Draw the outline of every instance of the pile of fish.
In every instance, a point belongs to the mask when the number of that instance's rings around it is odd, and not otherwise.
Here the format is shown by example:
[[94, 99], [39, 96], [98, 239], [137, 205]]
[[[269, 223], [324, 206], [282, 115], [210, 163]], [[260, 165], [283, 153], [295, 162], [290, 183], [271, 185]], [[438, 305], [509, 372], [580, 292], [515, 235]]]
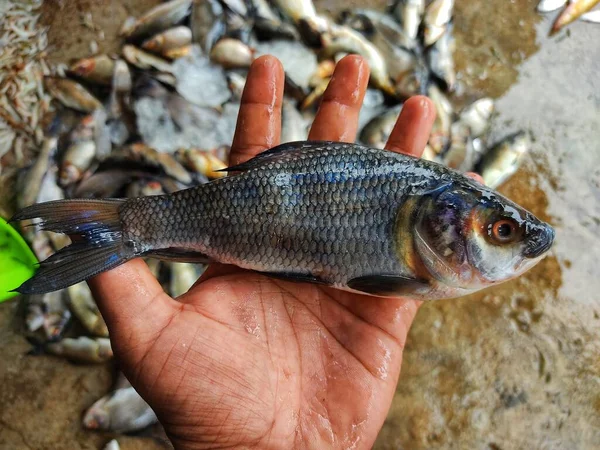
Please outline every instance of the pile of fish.
[[552, 35], [557, 33], [562, 29], [577, 20], [581, 20], [585, 22], [600, 24], [600, 9], [592, 11], [593, 8], [600, 3], [600, 0], [540, 0], [537, 7], [538, 12], [543, 13], [547, 13], [555, 11], [562, 8], [562, 10], [555, 20], [550, 33]]
[[[71, 63], [62, 75], [45, 76], [43, 86], [53, 99], [54, 110], [45, 128], [38, 156], [19, 176], [17, 207], [66, 198], [134, 197], [170, 193], [222, 176], [235, 129], [241, 96], [249, 66], [257, 56], [270, 53], [281, 60], [286, 72], [285, 95], [283, 106], [282, 142], [305, 140], [320, 99], [331, 78], [337, 60], [348, 54], [362, 54], [371, 68], [370, 84], [360, 116], [360, 143], [382, 149], [402, 108], [403, 101], [414, 94], [428, 94], [437, 108], [437, 118], [424, 157], [462, 171], [478, 171], [493, 189], [507, 180], [516, 170], [530, 146], [529, 133], [520, 131], [497, 143], [489, 142], [488, 134], [495, 105], [491, 98], [481, 98], [456, 111], [450, 99], [457, 83], [453, 59], [453, 0], [397, 0], [385, 13], [368, 9], [345, 10], [335, 20], [318, 14], [310, 0], [171, 0], [125, 22], [121, 30], [123, 45], [120, 54], [97, 54]], [[108, 331], [86, 283], [81, 283], [61, 291], [27, 298], [27, 329], [38, 336], [38, 349], [79, 362], [102, 363], [112, 358]], [[84, 416], [84, 427], [119, 432], [134, 432], [156, 421], [156, 416], [131, 386], [117, 386], [114, 392], [96, 402]], [[202, 272], [203, 267], [181, 263], [169, 263], [148, 260], [151, 269], [172, 297], [185, 293]], [[34, 232], [23, 230], [40, 262], [68, 244], [68, 238], [46, 231]], [[69, 337], [75, 318], [86, 333]]]

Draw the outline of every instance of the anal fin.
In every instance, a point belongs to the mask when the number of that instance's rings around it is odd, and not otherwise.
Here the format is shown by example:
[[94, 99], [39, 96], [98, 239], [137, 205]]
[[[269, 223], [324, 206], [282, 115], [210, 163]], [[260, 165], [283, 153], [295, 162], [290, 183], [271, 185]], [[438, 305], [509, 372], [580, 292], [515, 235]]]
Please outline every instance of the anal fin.
[[398, 276], [399, 275], [367, 275], [369, 276], [358, 277], [350, 280], [347, 284], [351, 289], [373, 295], [382, 296], [409, 296], [414, 293], [429, 287], [428, 281], [414, 278]]
[[148, 251], [144, 255], [148, 257], [166, 261], [187, 263], [206, 264], [210, 263], [211, 259], [203, 253], [175, 247], [169, 248]]

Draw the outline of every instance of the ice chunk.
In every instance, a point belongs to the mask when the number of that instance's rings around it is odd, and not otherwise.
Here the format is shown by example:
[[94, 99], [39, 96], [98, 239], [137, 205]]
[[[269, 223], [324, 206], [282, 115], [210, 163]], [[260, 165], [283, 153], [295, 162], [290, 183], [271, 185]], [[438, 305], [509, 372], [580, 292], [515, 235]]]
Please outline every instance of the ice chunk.
[[212, 63], [207, 56], [203, 55], [201, 50], [198, 46], [194, 46], [190, 54], [176, 60], [173, 64], [173, 72], [177, 78], [176, 87], [177, 91], [185, 98], [191, 102], [201, 106], [217, 107], [221, 105], [229, 99], [231, 95], [223, 68]]

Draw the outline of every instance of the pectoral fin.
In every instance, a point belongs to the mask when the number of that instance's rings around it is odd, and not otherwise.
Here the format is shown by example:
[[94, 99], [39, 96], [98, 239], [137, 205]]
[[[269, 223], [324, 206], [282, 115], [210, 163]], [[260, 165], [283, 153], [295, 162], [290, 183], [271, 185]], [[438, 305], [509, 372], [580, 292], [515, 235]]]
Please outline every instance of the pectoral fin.
[[352, 279], [348, 283], [348, 287], [354, 290], [366, 293], [371, 295], [384, 296], [409, 296], [414, 293], [429, 288], [429, 283], [425, 280], [420, 280], [415, 278], [405, 277], [394, 275], [370, 275]]

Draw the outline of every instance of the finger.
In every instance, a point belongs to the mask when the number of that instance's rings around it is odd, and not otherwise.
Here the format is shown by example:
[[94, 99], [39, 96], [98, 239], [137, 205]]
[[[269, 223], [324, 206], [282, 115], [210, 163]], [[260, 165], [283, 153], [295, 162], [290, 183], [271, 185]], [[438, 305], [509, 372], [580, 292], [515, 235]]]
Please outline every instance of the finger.
[[419, 157], [421, 156], [429, 138], [436, 114], [433, 102], [425, 96], [415, 96], [408, 99], [404, 104], [401, 112], [388, 141], [385, 148], [392, 151]]
[[161, 329], [174, 313], [173, 301], [164, 292], [161, 286], [142, 259], [134, 259], [116, 268], [98, 275], [89, 280], [88, 283], [100, 310], [108, 326], [111, 336], [120, 341], [125, 337], [130, 336], [135, 333], [141, 334], [145, 331], [152, 332]]
[[485, 183], [483, 179], [479, 174], [472, 172], [466, 172], [465, 175], [477, 181], [482, 184], [486, 184]]
[[243, 94], [230, 156], [230, 164], [234, 165], [245, 161], [259, 153], [278, 144], [281, 130], [281, 110], [284, 82], [284, 73], [281, 63], [273, 56], [263, 56], [256, 59], [250, 68]]
[[357, 131], [359, 114], [368, 83], [369, 77], [369, 69], [362, 57], [355, 55], [350, 55], [343, 58], [337, 65], [331, 80], [323, 96], [322, 102], [317, 113], [309, 134], [309, 140], [327, 140], [347, 142], [354, 142]]

